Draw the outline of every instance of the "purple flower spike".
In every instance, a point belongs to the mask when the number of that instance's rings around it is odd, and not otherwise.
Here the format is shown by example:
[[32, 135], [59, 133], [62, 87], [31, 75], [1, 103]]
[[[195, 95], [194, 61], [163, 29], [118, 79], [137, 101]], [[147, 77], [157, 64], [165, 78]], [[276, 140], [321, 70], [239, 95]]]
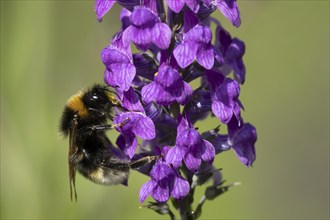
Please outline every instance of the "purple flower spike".
[[181, 11], [185, 4], [195, 13], [197, 13], [199, 9], [199, 0], [166, 0], [168, 7], [173, 11], [177, 13], [179, 13]]
[[212, 111], [221, 121], [222, 122], [226, 124], [230, 121], [233, 116], [235, 116], [239, 122], [241, 120], [240, 113], [240, 109], [241, 105], [239, 99], [238, 101], [238, 97], [240, 93], [240, 88], [238, 83], [234, 80], [227, 78], [221, 86], [216, 90], [214, 96], [213, 94]]
[[176, 100], [179, 104], [184, 105], [188, 101], [192, 93], [192, 89], [190, 85], [182, 80], [181, 76], [177, 70], [165, 64], [164, 64], [159, 67], [158, 72], [154, 78], [154, 81], [147, 85], [143, 87], [141, 92], [143, 100], [147, 103], [154, 101], [158, 104], [163, 105], [168, 105], [174, 103]]
[[161, 49], [167, 49], [170, 44], [172, 34], [170, 29], [167, 24], [161, 22], [159, 18], [153, 11], [146, 7], [142, 6], [138, 6], [134, 8], [134, 9], [130, 18], [130, 21], [132, 25], [128, 28], [126, 30], [130, 36], [132, 41], [140, 48], [146, 51], [152, 44], [156, 46]]
[[211, 46], [212, 33], [208, 26], [197, 25], [189, 31], [183, 38], [183, 42], [176, 47], [173, 52], [174, 56], [178, 63], [181, 68], [184, 68], [191, 64], [196, 60], [202, 66], [207, 69], [211, 69], [214, 64], [214, 50], [212, 44]]
[[116, 1], [114, 0], [96, 0], [95, 3], [94, 7], [94, 11], [96, 15], [98, 21], [100, 22], [102, 21], [102, 17], [110, 10]]
[[[212, 180], [213, 184], [206, 189], [203, 198], [213, 199], [219, 196], [230, 187], [223, 184], [221, 172], [212, 164], [216, 154], [233, 149], [240, 162], [250, 168], [256, 159], [255, 145], [257, 138], [256, 130], [250, 123], [244, 123], [240, 110], [244, 109], [239, 99], [240, 85], [244, 83], [246, 73], [243, 57], [245, 50], [244, 42], [231, 36], [211, 14], [218, 9], [234, 26], [239, 27], [241, 23], [239, 10], [235, 0], [96, 0], [94, 10], [99, 22], [116, 2], [123, 7], [119, 16], [122, 26], [101, 54], [102, 61], [105, 65], [104, 82], [112, 88], [95, 85], [96, 89], [102, 89], [102, 95], [114, 90], [120, 106], [114, 108], [113, 124], [118, 133], [116, 143], [112, 148], [117, 149], [118, 160], [137, 162], [131, 167], [151, 178], [140, 188], [139, 199], [142, 204], [150, 195], [155, 200], [146, 206], [159, 214], [169, 214], [172, 220], [177, 218], [167, 202], [172, 201], [177, 212], [181, 214], [181, 219], [189, 218], [195, 188]], [[203, 133], [195, 127], [199, 122], [214, 115], [220, 125]], [[108, 107], [102, 105], [101, 110], [97, 109], [93, 115], [103, 125], [111, 115], [96, 113]], [[203, 200], [194, 211], [192, 217], [200, 217], [202, 208]], [[215, 40], [213, 44], [211, 26], [216, 23]], [[134, 46], [134, 55], [131, 50], [131, 42]], [[107, 135], [101, 129], [101, 135]], [[90, 91], [94, 94], [94, 89]]]
[[247, 166], [252, 166], [252, 165], [256, 158], [255, 143], [257, 139], [257, 136], [255, 127], [248, 123], [246, 123], [241, 126], [237, 131], [230, 141], [232, 142], [232, 147], [240, 161]]
[[[209, 141], [203, 140], [201, 135], [193, 128], [191, 126], [185, 118], [182, 118], [179, 126], [180, 130], [178, 128], [178, 133], [176, 141], [176, 145], [172, 148], [171, 148], [166, 156], [166, 161], [172, 164], [177, 169], [180, 165], [182, 160], [184, 161], [188, 169], [194, 172], [197, 172], [201, 164], [202, 160], [206, 162], [211, 163], [215, 156], [215, 150], [213, 146]], [[188, 125], [185, 130], [181, 129], [184, 124]]]
[[135, 66], [133, 65], [133, 61], [132, 54], [128, 45], [125, 39], [124, 41], [124, 36], [120, 36], [111, 43], [108, 47], [103, 50], [101, 54], [101, 58], [103, 62], [106, 67], [104, 78], [106, 84], [113, 86], [119, 86], [122, 90], [127, 91], [130, 87], [135, 76], [136, 72]]

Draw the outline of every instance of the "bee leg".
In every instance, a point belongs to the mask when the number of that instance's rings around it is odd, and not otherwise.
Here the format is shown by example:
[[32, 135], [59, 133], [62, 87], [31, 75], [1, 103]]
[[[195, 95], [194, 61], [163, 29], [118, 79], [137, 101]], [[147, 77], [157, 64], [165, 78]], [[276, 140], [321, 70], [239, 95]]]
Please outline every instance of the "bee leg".
[[158, 159], [163, 156], [159, 155], [157, 156], [147, 156], [139, 159], [130, 163], [130, 168], [134, 168], [132, 169], [138, 168]]
[[129, 120], [129, 118], [124, 119], [121, 123], [117, 124], [111, 124], [113, 125], [107, 124], [96, 125], [81, 127], [83, 128], [79, 128], [79, 132], [82, 133], [89, 133], [95, 131], [100, 131], [113, 129], [117, 127], [120, 127], [126, 124]]
[[89, 111], [93, 111], [103, 116], [105, 115], [105, 112], [98, 110], [94, 108], [89, 107], [88, 109]]
[[102, 130], [114, 129], [115, 127], [114, 125], [106, 124], [102, 125], [97, 125], [89, 126], [88, 128], [93, 131]]
[[127, 123], [130, 119], [129, 118], [125, 118], [122, 122], [118, 124], [116, 124], [112, 125], [116, 128], [117, 127], [121, 127]]

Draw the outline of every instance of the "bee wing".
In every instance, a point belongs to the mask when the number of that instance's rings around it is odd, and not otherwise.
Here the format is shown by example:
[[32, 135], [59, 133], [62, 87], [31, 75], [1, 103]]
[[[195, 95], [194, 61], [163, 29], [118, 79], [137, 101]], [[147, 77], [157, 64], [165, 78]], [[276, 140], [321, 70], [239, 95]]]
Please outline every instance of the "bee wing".
[[72, 201], [73, 193], [73, 189], [74, 191], [75, 201], [77, 201], [77, 196], [75, 184], [76, 168], [74, 164], [75, 156], [78, 148], [76, 142], [76, 130], [78, 123], [77, 119], [77, 115], [75, 115], [73, 120], [72, 120], [70, 129], [69, 130], [69, 149], [68, 156], [69, 174], [70, 194], [71, 201]]

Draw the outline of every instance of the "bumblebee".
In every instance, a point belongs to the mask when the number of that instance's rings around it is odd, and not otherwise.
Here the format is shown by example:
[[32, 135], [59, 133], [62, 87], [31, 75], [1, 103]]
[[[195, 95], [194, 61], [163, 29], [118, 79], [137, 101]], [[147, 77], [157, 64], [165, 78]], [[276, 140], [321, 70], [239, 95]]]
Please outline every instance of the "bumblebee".
[[82, 90], [68, 99], [64, 109], [60, 123], [60, 132], [65, 137], [69, 136], [69, 145], [68, 160], [69, 170], [70, 198], [73, 199], [73, 192], [77, 202], [77, 195], [75, 183], [76, 171], [95, 183], [108, 185], [124, 183], [127, 181], [130, 168], [138, 168], [157, 159], [159, 156], [147, 156], [132, 162], [124, 157], [119, 150], [114, 147], [106, 135], [106, 131], [125, 124], [130, 119], [128, 118], [120, 124], [110, 124], [107, 122], [112, 121], [113, 117], [111, 113], [114, 107], [121, 108], [121, 104], [116, 98], [116, 93], [105, 86], [99, 85], [95, 85], [91, 88], [86, 90]]

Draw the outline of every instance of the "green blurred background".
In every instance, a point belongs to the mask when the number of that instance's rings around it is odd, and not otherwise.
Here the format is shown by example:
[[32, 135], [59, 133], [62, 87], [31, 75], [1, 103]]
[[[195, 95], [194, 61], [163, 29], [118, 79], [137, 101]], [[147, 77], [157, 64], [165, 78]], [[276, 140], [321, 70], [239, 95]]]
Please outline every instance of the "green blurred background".
[[[106, 187], [91, 183], [79, 175], [77, 179], [78, 203], [70, 202], [69, 193], [67, 158], [68, 143], [58, 135], [58, 121], [66, 100], [78, 90], [95, 82], [102, 82], [104, 67], [100, 60], [100, 52], [108, 43], [110, 38], [119, 28], [118, 17], [120, 7], [116, 5], [100, 24], [96, 21], [93, 11], [94, 1], [1, 1], [1, 218], [8, 219], [92, 218], [127, 219], [168, 219], [149, 210], [139, 208], [138, 194], [140, 186], [149, 179], [133, 171], [129, 183], [129, 187], [119, 186]], [[247, 51], [244, 58], [247, 69], [247, 79], [241, 90], [241, 100], [245, 106], [244, 119], [254, 124], [258, 130], [257, 159], [253, 168], [245, 168], [231, 151], [218, 155], [215, 161], [217, 167], [222, 167], [224, 176], [228, 183], [236, 181], [242, 182], [241, 186], [233, 188], [221, 197], [204, 205], [202, 219], [329, 219], [329, 1], [261, 1], [243, 0], [238, 2], [241, 11], [242, 25], [239, 29], [232, 28], [228, 21], [217, 10], [216, 15], [233, 36], [237, 36], [246, 42]], [[200, 131], [216, 127], [216, 119], [200, 124]], [[198, 189], [196, 198], [197, 202], [203, 190]]]

